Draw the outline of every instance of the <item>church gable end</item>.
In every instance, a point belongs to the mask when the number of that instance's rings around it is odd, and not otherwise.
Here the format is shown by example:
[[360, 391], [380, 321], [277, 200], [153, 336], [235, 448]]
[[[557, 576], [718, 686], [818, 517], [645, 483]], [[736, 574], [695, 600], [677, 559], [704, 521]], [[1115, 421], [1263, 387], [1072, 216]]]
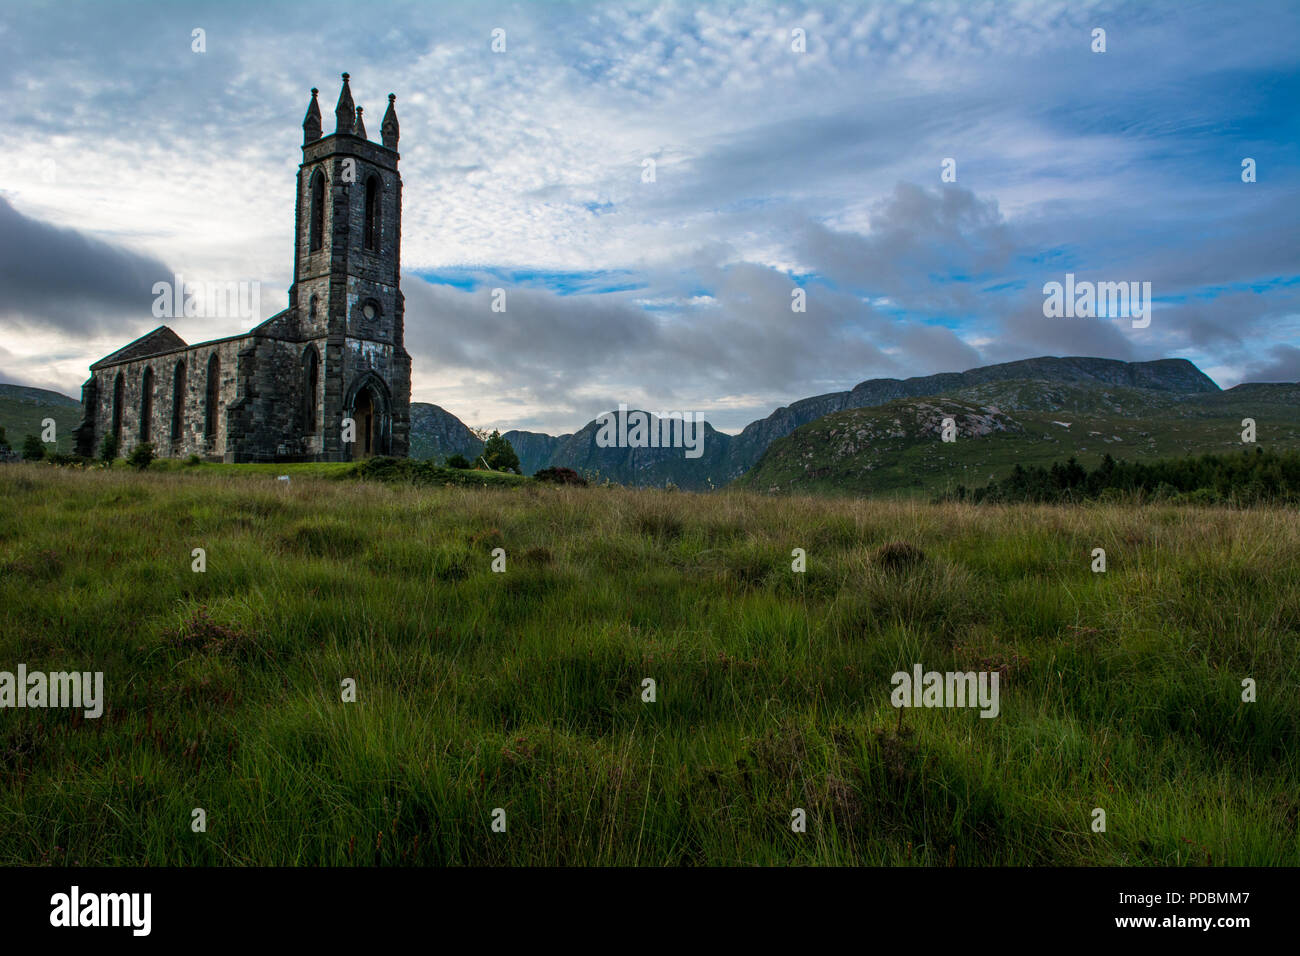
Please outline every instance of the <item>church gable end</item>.
[[95, 363], [91, 366], [92, 370], [102, 367], [121, 363], [186, 347], [184, 340], [167, 326], [161, 326], [155, 329]]

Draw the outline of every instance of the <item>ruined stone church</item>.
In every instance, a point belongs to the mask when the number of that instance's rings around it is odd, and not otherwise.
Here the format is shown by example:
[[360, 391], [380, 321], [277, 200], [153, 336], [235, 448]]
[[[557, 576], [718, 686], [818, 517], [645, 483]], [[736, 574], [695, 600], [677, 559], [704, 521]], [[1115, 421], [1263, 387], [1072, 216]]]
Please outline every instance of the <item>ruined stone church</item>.
[[344, 72], [333, 135], [324, 136], [315, 88], [303, 124], [302, 160], [297, 175], [294, 274], [286, 309], [243, 334], [191, 345], [164, 325], [89, 366], [92, 375], [83, 385], [84, 420], [77, 431], [77, 452], [90, 457], [98, 452], [106, 435], [114, 435], [123, 454], [139, 443], [150, 442], [159, 455], [231, 462], [348, 460], [378, 454], [406, 457], [409, 449], [410, 357], [403, 345], [403, 298], [400, 287], [401, 181], [398, 171], [398, 125], [392, 93], [381, 126], [381, 144], [370, 142]]

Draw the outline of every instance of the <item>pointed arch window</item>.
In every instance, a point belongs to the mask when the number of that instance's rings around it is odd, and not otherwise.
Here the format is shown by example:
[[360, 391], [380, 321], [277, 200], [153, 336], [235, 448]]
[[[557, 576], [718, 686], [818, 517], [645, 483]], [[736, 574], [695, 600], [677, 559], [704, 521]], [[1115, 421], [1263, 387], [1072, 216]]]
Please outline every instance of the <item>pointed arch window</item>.
[[309, 251], [314, 252], [322, 249], [323, 237], [325, 194], [324, 174], [318, 169], [312, 174], [310, 189], [309, 232]]
[[170, 437], [172, 442], [180, 442], [182, 435], [184, 416], [184, 407], [186, 388], [186, 365], [183, 359], [177, 362], [174, 372], [171, 429]]
[[146, 367], [142, 375], [139, 435], [140, 443], [150, 442], [153, 409], [154, 387], [154, 375], [152, 367]]
[[112, 403], [112, 434], [116, 442], [120, 445], [122, 429], [124, 390], [124, 380], [123, 373], [119, 372], [115, 378]]
[[380, 211], [382, 186], [378, 176], [372, 174], [366, 179], [365, 196], [365, 215], [364, 248], [371, 251], [378, 251], [381, 233], [381, 216]]
[[218, 416], [218, 410], [220, 398], [220, 364], [219, 355], [214, 352], [209, 361], [207, 371], [205, 414], [205, 440], [210, 443], [215, 442], [217, 436]]
[[302, 357], [303, 388], [302, 397], [302, 412], [303, 432], [308, 435], [314, 435], [317, 430], [317, 396], [319, 381], [319, 358], [315, 346], [308, 346]]

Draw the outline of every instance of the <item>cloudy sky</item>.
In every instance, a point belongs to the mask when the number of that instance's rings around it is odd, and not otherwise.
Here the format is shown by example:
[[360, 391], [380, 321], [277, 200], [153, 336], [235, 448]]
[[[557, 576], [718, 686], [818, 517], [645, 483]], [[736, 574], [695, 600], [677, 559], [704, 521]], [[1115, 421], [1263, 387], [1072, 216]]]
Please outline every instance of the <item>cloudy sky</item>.
[[[282, 309], [291, 275], [294, 186], [309, 88], [318, 86], [328, 134], [343, 70], [375, 140], [388, 93], [396, 92], [401, 134], [407, 347], [414, 357], [413, 399], [439, 403], [471, 424], [569, 432], [616, 404], [700, 412], [729, 432], [789, 401], [883, 376], [906, 377], [1046, 354], [1191, 359], [1220, 383], [1300, 380], [1300, 6], [1293, 2], [773, 3], [251, 3], [6, 2], [0, 16], [0, 380], [79, 393], [89, 363], [153, 327], [151, 284], [181, 272], [187, 280], [260, 282], [262, 319]], [[1045, 318], [1043, 283], [1078, 280], [1150, 282], [1156, 303], [1148, 329], [1119, 318]], [[189, 343], [236, 333], [253, 321], [196, 317], [167, 321]], [[492, 289], [507, 289], [505, 313], [491, 311]], [[793, 289], [806, 291], [806, 312], [791, 311]], [[1257, 182], [1242, 182], [1243, 159], [1254, 159]], [[1105, 53], [1093, 52], [1095, 28], [1105, 29]], [[944, 160], [954, 159], [956, 182], [943, 181]], [[194, 52], [193, 30], [204, 30], [205, 52]]]

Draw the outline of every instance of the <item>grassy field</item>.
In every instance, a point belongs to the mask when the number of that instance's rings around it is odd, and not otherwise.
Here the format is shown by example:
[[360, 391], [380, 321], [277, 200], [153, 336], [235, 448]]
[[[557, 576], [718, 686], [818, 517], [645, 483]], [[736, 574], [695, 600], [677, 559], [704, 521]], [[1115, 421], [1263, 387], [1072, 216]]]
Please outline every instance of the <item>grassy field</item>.
[[[519, 485], [492, 489], [364, 483], [298, 472], [287, 488], [262, 470], [203, 466], [141, 473], [13, 464], [0, 470], [0, 669], [104, 671], [108, 709], [98, 721], [64, 710], [0, 710], [0, 864], [879, 864], [902, 865], [1300, 864], [1300, 653], [1300, 520], [1294, 510], [1233, 511], [1185, 507], [1000, 507]], [[920, 662], [927, 670], [997, 670], [1002, 676], [999, 717], [982, 720], [975, 709], [893, 709], [889, 676]], [[901, 540], [924, 552], [918, 564], [889, 566], [878, 549]], [[807, 549], [807, 572], [791, 572], [791, 549]], [[1089, 570], [1094, 547], [1106, 548], [1108, 571]], [[1240, 700], [1245, 677], [1258, 682], [1258, 702]], [[791, 832], [792, 809], [807, 811], [807, 832]], [[357, 702], [341, 701], [343, 679], [356, 679]], [[192, 571], [192, 548], [206, 549], [206, 572]], [[207, 832], [192, 832], [192, 809], [206, 811]], [[1092, 832], [1093, 808], [1106, 810], [1106, 833]], [[506, 833], [491, 830], [493, 808], [505, 809]], [[493, 548], [506, 549], [506, 571], [491, 570]], [[655, 680], [657, 700], [642, 702], [642, 679]]]
[[[443, 484], [500, 487], [511, 487], [531, 483], [530, 478], [505, 472], [495, 472], [482, 469], [456, 469], [437, 466], [432, 462], [383, 458], [375, 458], [362, 462], [252, 463], [240, 464], [209, 462], [190, 463], [183, 459], [160, 458], [149, 464], [149, 473], [174, 472], [211, 477], [223, 476], [261, 479], [287, 477], [292, 481], [303, 478], [349, 480], [361, 478], [372, 472], [388, 475], [393, 480], [400, 480], [403, 474], [412, 474], [419, 479], [414, 483], [439, 485]], [[111, 466], [119, 470], [131, 467], [120, 458]], [[89, 466], [92, 470], [98, 467], [98, 462]]]

